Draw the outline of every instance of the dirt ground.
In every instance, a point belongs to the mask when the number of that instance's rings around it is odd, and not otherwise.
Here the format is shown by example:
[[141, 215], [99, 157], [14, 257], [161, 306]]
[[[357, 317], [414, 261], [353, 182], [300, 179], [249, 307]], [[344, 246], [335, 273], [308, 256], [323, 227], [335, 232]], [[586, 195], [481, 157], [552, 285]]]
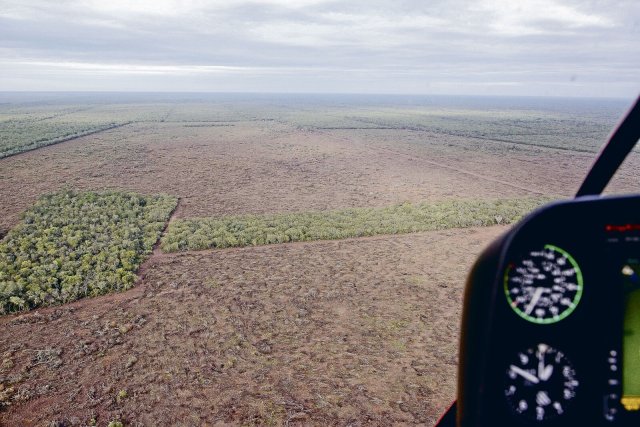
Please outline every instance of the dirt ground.
[[[81, 189], [125, 189], [149, 194], [161, 192], [179, 196], [182, 202], [176, 217], [214, 216], [232, 214], [334, 209], [349, 207], [383, 206], [406, 201], [418, 202], [448, 198], [509, 198], [542, 194], [567, 197], [574, 193], [594, 156], [590, 154], [523, 146], [411, 130], [304, 130], [290, 124], [260, 120], [200, 126], [182, 123], [137, 123], [3, 159], [0, 163], [0, 199], [2, 203], [0, 230], [7, 230], [18, 222], [20, 213], [29, 208], [40, 195], [58, 190], [66, 185]], [[634, 159], [621, 179], [619, 188], [634, 188], [640, 161]]]
[[467, 270], [483, 246], [504, 230], [503, 226], [324, 242], [304, 243], [154, 256], [144, 267], [141, 283], [130, 291], [0, 319], [1, 378], [17, 382], [8, 394], [18, 397], [16, 403], [0, 412], [2, 425], [46, 425], [53, 420], [62, 425], [83, 425], [94, 418], [100, 426], [118, 418], [130, 425], [195, 425], [223, 423], [270, 425], [352, 425], [433, 424], [455, 395], [456, 351], [463, 283]]
[[[166, 255], [157, 252], [143, 265], [138, 286], [127, 292], [0, 318], [0, 425], [85, 425], [94, 420], [103, 427], [117, 418], [133, 426], [243, 424], [268, 425], [359, 425], [432, 424], [454, 398], [458, 331], [463, 284], [468, 270], [480, 250], [505, 229], [490, 227], [336, 241], [278, 245]], [[167, 193], [181, 197], [175, 218], [375, 206], [456, 198], [504, 198], [543, 195], [570, 197], [594, 158], [591, 154], [490, 141], [407, 129], [315, 129], [273, 119], [206, 123], [136, 123], [0, 160], [0, 236], [19, 221], [19, 215], [41, 195], [63, 188], [131, 190], [149, 194]], [[636, 190], [640, 162], [635, 154], [612, 187], [617, 191]]]

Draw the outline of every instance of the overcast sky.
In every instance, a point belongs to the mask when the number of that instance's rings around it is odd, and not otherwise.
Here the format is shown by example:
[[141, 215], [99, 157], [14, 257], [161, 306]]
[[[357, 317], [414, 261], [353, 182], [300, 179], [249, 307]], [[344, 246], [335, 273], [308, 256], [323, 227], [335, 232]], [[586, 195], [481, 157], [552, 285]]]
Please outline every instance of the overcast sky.
[[507, 0], [487, 1], [443, 0], [379, 1], [275, 0], [231, 1], [110, 0], [0, 1], [0, 90], [125, 91], [176, 91], [463, 94], [635, 97], [640, 91], [640, 1], [556, 0]]

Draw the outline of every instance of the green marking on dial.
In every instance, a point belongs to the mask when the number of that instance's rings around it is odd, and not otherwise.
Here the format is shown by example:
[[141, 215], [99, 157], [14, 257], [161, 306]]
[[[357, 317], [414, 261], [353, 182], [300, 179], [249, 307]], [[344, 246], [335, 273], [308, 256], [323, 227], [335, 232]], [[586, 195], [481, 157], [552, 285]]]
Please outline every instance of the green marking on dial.
[[511, 308], [522, 318], [530, 322], [538, 324], [551, 324], [561, 321], [573, 312], [582, 298], [583, 288], [583, 275], [577, 262], [568, 252], [556, 246], [548, 244], [541, 250], [530, 252], [516, 263], [510, 263], [505, 270], [503, 281], [506, 298]]

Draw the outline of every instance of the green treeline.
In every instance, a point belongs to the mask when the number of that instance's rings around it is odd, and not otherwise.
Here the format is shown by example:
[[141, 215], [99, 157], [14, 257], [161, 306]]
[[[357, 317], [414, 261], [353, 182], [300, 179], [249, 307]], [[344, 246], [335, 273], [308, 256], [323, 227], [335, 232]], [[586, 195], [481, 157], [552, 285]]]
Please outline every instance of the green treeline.
[[0, 243], [0, 313], [4, 313], [72, 301], [87, 296], [92, 296], [130, 288], [136, 279], [135, 272], [145, 256], [150, 253], [177, 202], [175, 197], [163, 195], [153, 196], [143, 196], [131, 193], [109, 192], [105, 193], [64, 191], [40, 198], [36, 204], [24, 214], [22, 222], [8, 233]]
[[182, 219], [171, 222], [161, 242], [161, 247], [165, 252], [259, 245], [301, 241], [337, 239], [385, 234], [395, 234], [444, 229], [511, 223], [550, 199], [536, 198], [523, 199], [441, 201], [435, 203], [403, 204], [382, 208], [357, 208], [320, 212], [287, 213], [271, 215], [249, 215], [212, 218]]
[[106, 130], [112, 129], [129, 124], [125, 122], [123, 123], [89, 124], [79, 124], [63, 126], [51, 126], [44, 129], [47, 130], [36, 133], [39, 129], [29, 129], [34, 135], [31, 140], [27, 139], [28, 135], [21, 135], [21, 138], [13, 137], [13, 133], [8, 132], [6, 123], [1, 124], [4, 128], [0, 133], [0, 159], [9, 156], [38, 148], [63, 142], [80, 137], [89, 135]]

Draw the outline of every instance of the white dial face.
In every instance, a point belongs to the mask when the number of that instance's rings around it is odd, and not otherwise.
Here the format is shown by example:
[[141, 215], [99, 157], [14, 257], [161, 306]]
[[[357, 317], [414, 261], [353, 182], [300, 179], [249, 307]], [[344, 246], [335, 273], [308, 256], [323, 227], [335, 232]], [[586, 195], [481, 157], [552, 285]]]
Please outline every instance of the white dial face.
[[556, 349], [540, 342], [535, 348], [531, 348], [519, 353], [516, 359], [507, 367], [505, 389], [505, 396], [514, 414], [537, 421], [542, 421], [563, 415], [574, 398], [579, 385], [575, 370], [564, 354]]

